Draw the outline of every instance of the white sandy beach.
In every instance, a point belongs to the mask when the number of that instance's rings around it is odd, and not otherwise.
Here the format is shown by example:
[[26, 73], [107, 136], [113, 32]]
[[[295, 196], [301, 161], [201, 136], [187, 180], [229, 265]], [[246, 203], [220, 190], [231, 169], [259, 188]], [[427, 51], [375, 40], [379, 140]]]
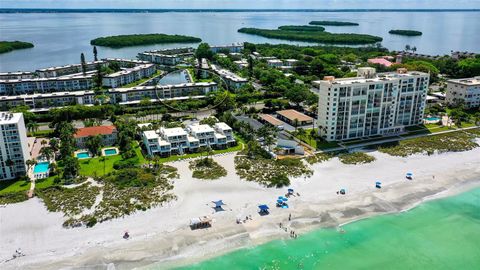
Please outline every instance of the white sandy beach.
[[[180, 178], [175, 180], [174, 192], [179, 198], [167, 205], [119, 219], [99, 224], [92, 228], [63, 229], [62, 224], [64, 220], [61, 213], [49, 213], [38, 198], [21, 203], [0, 208], [0, 269], [130, 269], [160, 263], [165, 266], [189, 263], [210, 257], [240, 247], [258, 244], [276, 238], [288, 238], [289, 234], [279, 229], [279, 222], [294, 229], [299, 235], [315, 227], [334, 226], [376, 214], [396, 212], [408, 209], [425, 200], [458, 193], [480, 185], [480, 147], [471, 151], [456, 153], [448, 153], [430, 156], [418, 155], [405, 158], [394, 157], [376, 152], [370, 153], [378, 159], [374, 163], [362, 165], [344, 165], [336, 158], [327, 162], [313, 165], [314, 175], [310, 178], [293, 179], [291, 187], [302, 196], [291, 197], [288, 209], [275, 209], [275, 201], [277, 197], [286, 193], [286, 189], [264, 188], [256, 183], [243, 181], [235, 173], [233, 160], [234, 154], [216, 156], [215, 160], [228, 170], [228, 175], [220, 180], [206, 181], [192, 179], [187, 160], [170, 164], [179, 169]], [[207, 229], [190, 231], [189, 219], [210, 214], [214, 219], [213, 227]], [[271, 215], [259, 217], [257, 205], [266, 203], [271, 207]], [[212, 201], [221, 199], [226, 203], [225, 211], [214, 213]], [[21, 248], [25, 256], [7, 262], [17, 248]], [[254, 218], [239, 226], [235, 221], [239, 215], [243, 220], [247, 214]], [[413, 182], [405, 179], [405, 172], [413, 172], [415, 176]], [[347, 195], [337, 195], [335, 191], [346, 187]], [[375, 181], [382, 181], [383, 189], [375, 189]], [[130, 232], [130, 239], [125, 241], [122, 237], [125, 231]], [[287, 220], [291, 212], [292, 222]]]

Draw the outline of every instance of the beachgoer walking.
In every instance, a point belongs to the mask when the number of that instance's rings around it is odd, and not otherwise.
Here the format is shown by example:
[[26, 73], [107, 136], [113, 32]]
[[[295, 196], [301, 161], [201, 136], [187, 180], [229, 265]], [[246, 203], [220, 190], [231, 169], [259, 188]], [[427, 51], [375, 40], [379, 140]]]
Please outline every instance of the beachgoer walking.
[[291, 221], [291, 214], [290, 212], [288, 220]]

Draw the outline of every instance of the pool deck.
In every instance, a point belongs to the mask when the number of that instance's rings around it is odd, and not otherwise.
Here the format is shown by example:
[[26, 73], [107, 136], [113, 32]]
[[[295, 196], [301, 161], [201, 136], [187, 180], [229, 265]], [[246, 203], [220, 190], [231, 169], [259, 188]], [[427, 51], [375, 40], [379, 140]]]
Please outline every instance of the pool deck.
[[[108, 148], [103, 148], [101, 152], [102, 154], [102, 156], [111, 156], [118, 155], [120, 152], [118, 148], [116, 147], [106, 147]], [[114, 150], [117, 152], [114, 154], [108, 155], [106, 154], [106, 150]]]

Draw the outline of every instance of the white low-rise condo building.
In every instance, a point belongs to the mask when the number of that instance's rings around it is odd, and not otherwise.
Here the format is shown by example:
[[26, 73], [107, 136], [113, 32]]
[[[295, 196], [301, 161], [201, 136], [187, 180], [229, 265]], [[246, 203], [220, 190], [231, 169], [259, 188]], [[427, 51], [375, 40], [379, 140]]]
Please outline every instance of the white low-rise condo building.
[[246, 79], [228, 70], [220, 68], [215, 65], [212, 64], [211, 67], [212, 71], [216, 73], [218, 75], [224, 80], [228, 87], [232, 88], [232, 90], [235, 90], [240, 88], [246, 84], [248, 83], [248, 79]]
[[380, 135], [391, 135], [403, 132], [406, 127], [421, 124], [423, 119], [430, 74], [413, 71], [409, 72], [405, 69], [399, 69], [395, 72], [375, 74], [375, 68], [358, 68], [358, 77], [337, 79], [331, 76], [327, 76], [321, 81], [315, 82], [319, 87], [318, 123], [320, 135], [328, 141], [345, 140]]
[[26, 164], [25, 162], [30, 159], [30, 155], [27, 140], [27, 132], [25, 126], [23, 114], [21, 113], [0, 112], [0, 126], [1, 130], [0, 135], [0, 181], [12, 179], [25, 175], [27, 170]]
[[480, 75], [472, 78], [454, 79], [448, 80], [447, 83], [446, 100], [448, 104], [455, 105], [462, 104], [468, 109], [473, 108], [480, 107]]
[[[193, 98], [203, 98], [209, 93], [217, 90], [217, 84], [213, 82], [203, 82], [199, 83], [191, 83], [174, 85], [152, 86], [140, 86], [128, 88], [118, 88], [106, 90], [106, 93], [109, 97], [110, 103], [123, 105], [136, 104], [140, 103], [143, 99], [147, 98], [154, 102], [159, 102], [165, 100], [179, 100]], [[78, 104], [83, 105], [91, 105], [95, 104], [95, 93], [91, 90], [86, 91], [59, 92], [49, 93], [29, 94], [9, 96], [0, 96], [0, 110], [8, 110], [17, 106], [29, 106], [32, 110], [37, 111], [47, 110], [52, 108]]]
[[155, 73], [156, 69], [154, 64], [143, 64], [130, 68], [126, 68], [120, 71], [110, 74], [104, 76], [102, 80], [103, 86], [115, 88], [137, 81], [144, 78], [152, 76]]
[[230, 53], [240, 53], [244, 48], [244, 44], [242, 43], [231, 43], [233, 44], [225, 45], [219, 45], [211, 46], [210, 49], [213, 53], [226, 52], [228, 51]]
[[209, 147], [217, 149], [221, 149], [236, 143], [230, 127], [224, 123], [217, 123], [218, 127], [218, 132], [213, 128], [208, 125], [194, 124], [190, 125], [185, 129], [177, 127], [178, 128], [161, 128], [157, 130], [142, 131], [142, 140], [149, 156], [157, 155], [164, 156], [168, 156], [172, 154], [180, 154], [196, 152], [201, 148]]
[[32, 72], [25, 72], [19, 71], [17, 72], [4, 72], [0, 73], [0, 80], [8, 80], [25, 79], [30, 79], [35, 77], [35, 74]]
[[[52, 78], [59, 77], [72, 74], [84, 72], [82, 70], [82, 65], [80, 64], [71, 64], [73, 65], [68, 65], [56, 67], [53, 67], [41, 69], [36, 70], [35, 73], [41, 78]], [[94, 61], [90, 62], [86, 62], [85, 67], [87, 72], [96, 70], [99, 66], [101, 67], [106, 66], [107, 63], [104, 61]]]
[[158, 50], [148, 51], [138, 54], [137, 58], [143, 61], [147, 61], [153, 63], [161, 65], [165, 65], [169, 66], [176, 65], [180, 63], [187, 57], [193, 56], [194, 52], [194, 49], [190, 47], [186, 47], [184, 48], [178, 48]]

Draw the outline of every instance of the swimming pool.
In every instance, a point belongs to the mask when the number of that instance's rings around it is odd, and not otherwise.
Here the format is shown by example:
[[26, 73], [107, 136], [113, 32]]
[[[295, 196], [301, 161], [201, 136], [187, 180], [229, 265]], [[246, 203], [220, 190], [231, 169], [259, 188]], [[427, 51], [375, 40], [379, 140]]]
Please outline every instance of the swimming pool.
[[440, 121], [441, 119], [437, 117], [427, 117], [429, 118], [425, 118], [425, 120], [429, 121], [433, 121], [431, 122], [436, 121]]
[[90, 158], [90, 156], [88, 152], [78, 152], [76, 155], [77, 158], [81, 159]]
[[116, 155], [117, 153], [117, 149], [113, 148], [109, 148], [111, 149], [106, 149], [104, 150], [104, 154], [105, 156]]
[[41, 163], [37, 163], [34, 167], [34, 169], [33, 173], [36, 174], [40, 173], [44, 173], [48, 172], [49, 166], [49, 162], [39, 162]]

